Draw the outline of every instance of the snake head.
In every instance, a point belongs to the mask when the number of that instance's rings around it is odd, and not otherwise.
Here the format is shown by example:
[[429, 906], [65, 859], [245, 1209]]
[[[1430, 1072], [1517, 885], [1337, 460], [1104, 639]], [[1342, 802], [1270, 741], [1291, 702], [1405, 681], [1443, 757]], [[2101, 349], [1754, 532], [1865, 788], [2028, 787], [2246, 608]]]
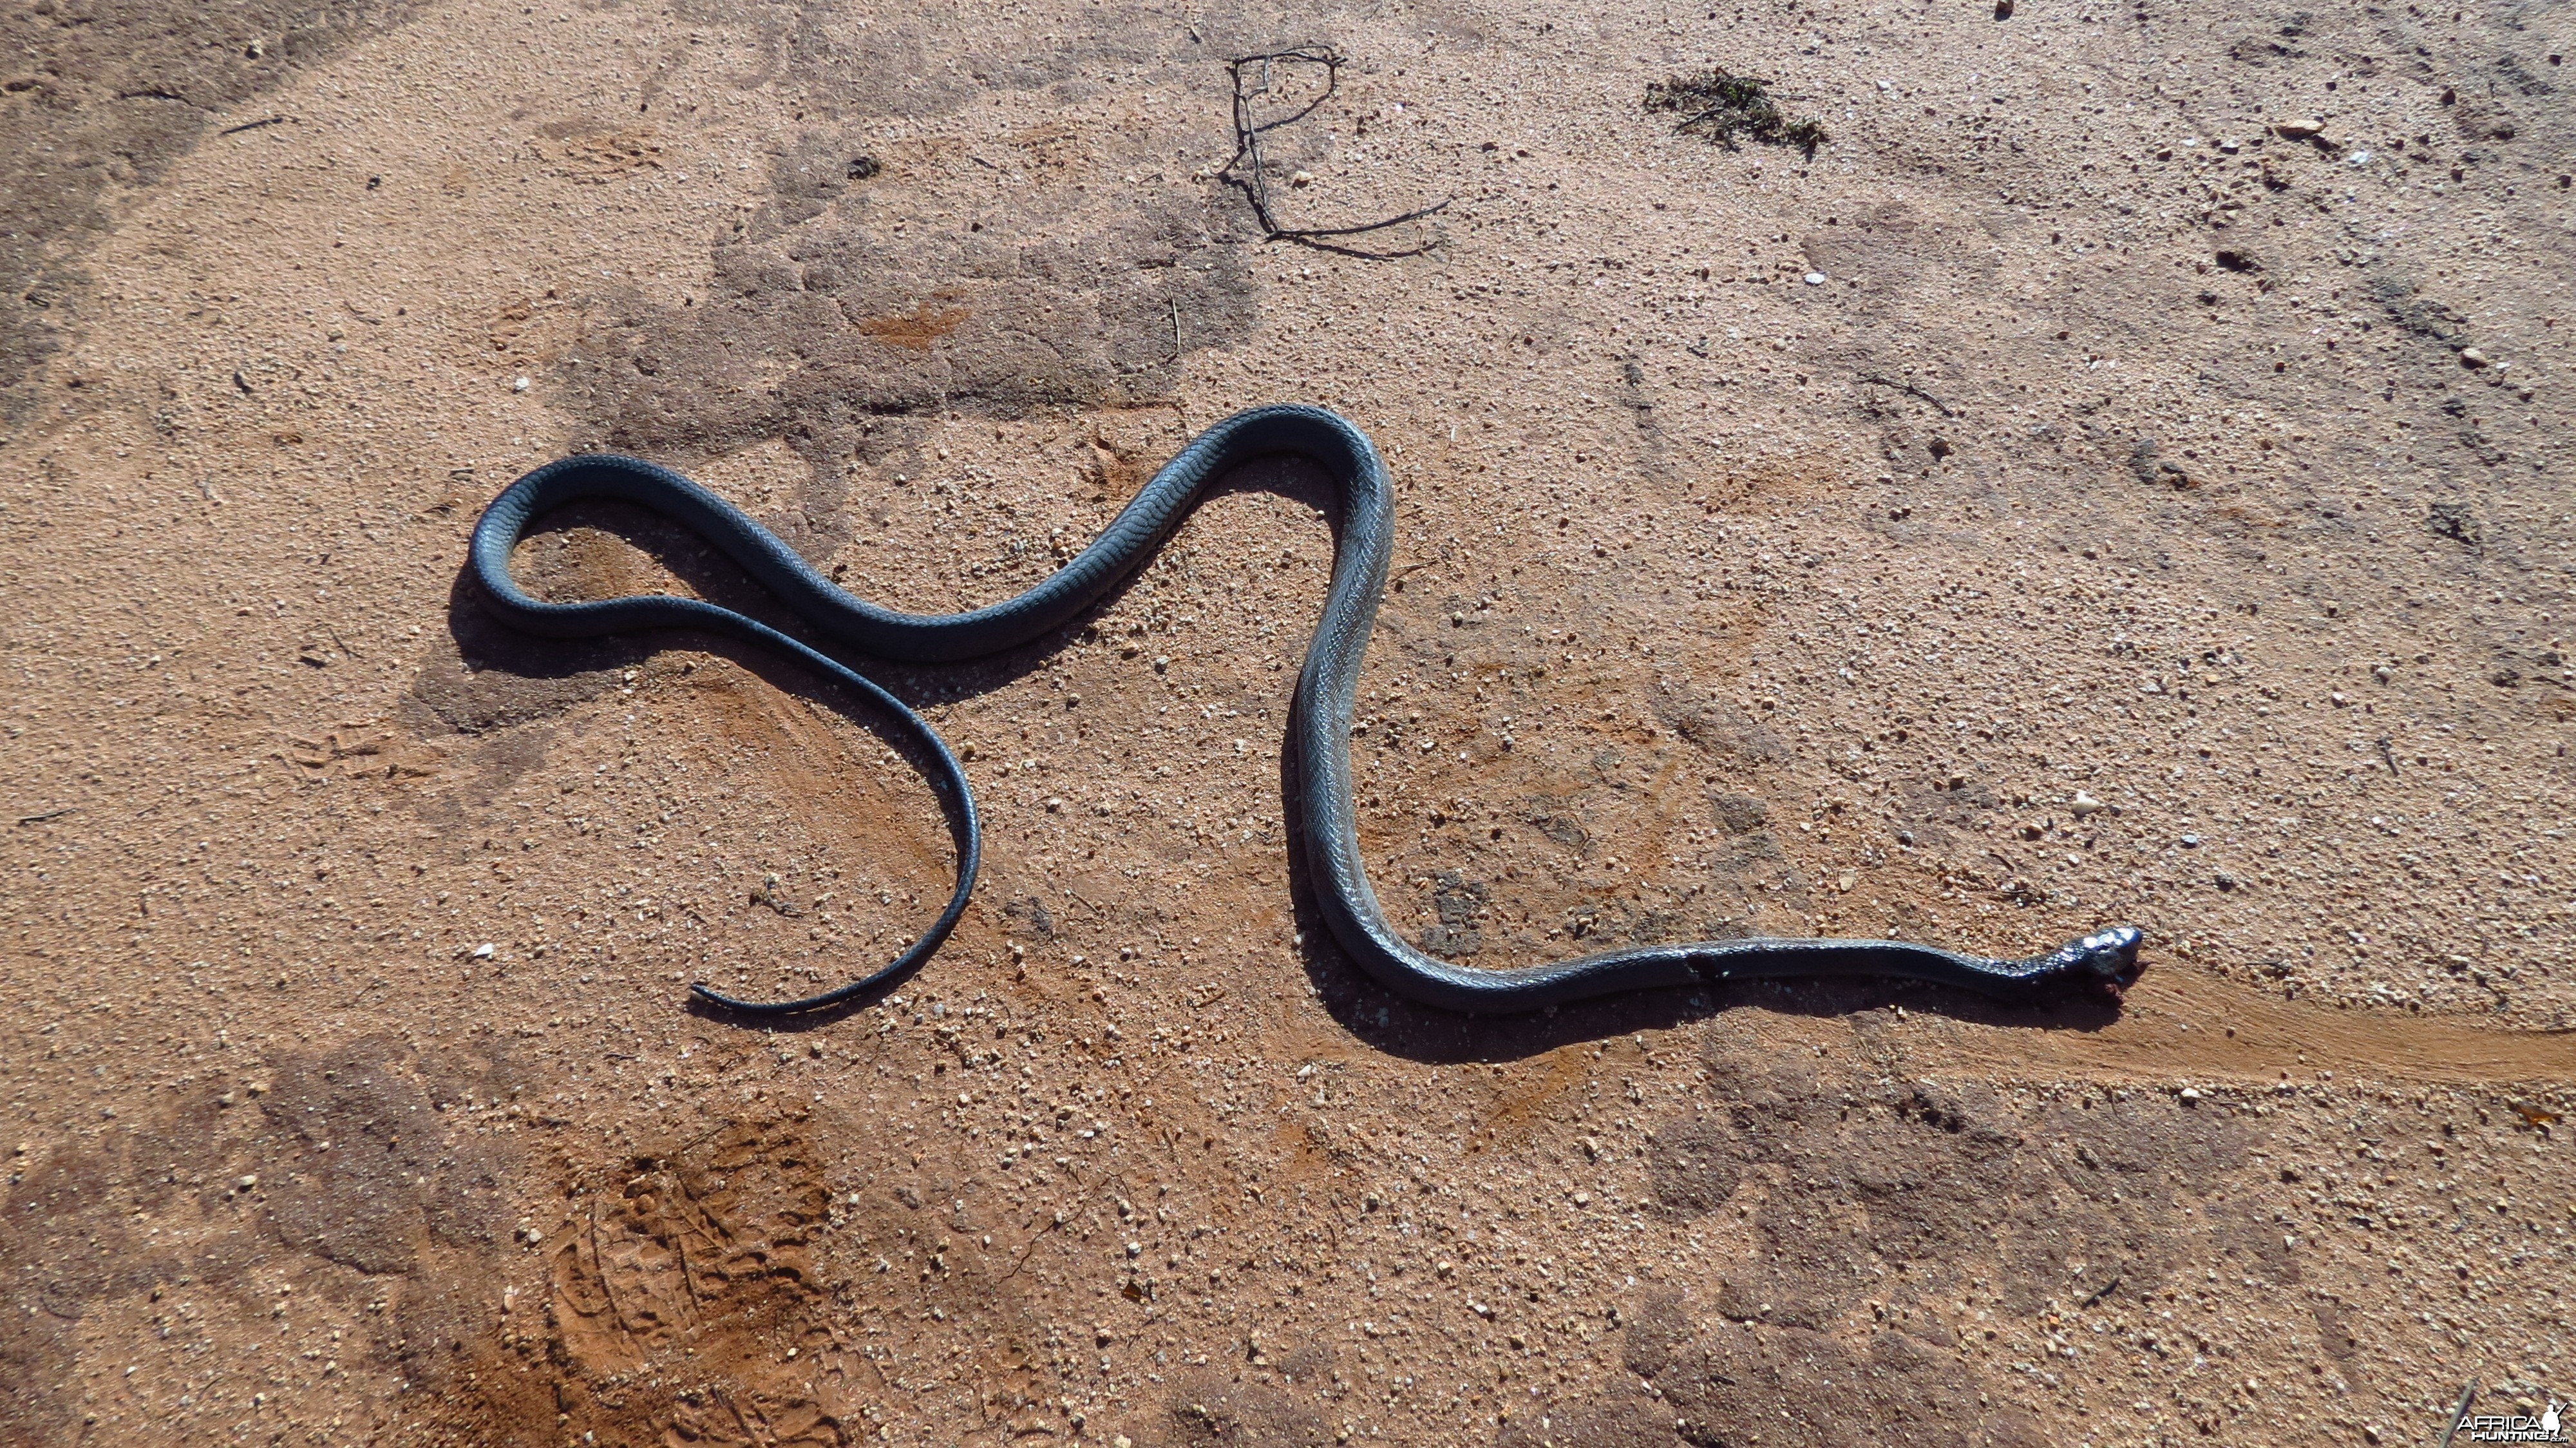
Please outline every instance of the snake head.
[[2035, 977], [2069, 987], [2088, 987], [2100, 990], [2116, 1000], [2144, 971], [2136, 956], [2143, 937], [2138, 928], [2126, 925], [2109, 927], [2072, 941], [2040, 959]]

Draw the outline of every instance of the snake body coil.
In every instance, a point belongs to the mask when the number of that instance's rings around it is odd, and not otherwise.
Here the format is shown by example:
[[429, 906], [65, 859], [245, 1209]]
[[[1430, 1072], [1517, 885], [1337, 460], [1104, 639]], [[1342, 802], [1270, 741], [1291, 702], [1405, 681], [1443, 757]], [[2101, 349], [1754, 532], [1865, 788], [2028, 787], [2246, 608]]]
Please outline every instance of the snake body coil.
[[510, 627], [546, 637], [583, 637], [648, 628], [702, 628], [731, 634], [788, 654], [874, 700], [922, 747], [958, 849], [958, 885], [938, 921], [901, 954], [874, 974], [818, 996], [779, 1002], [740, 1001], [698, 983], [698, 996], [741, 1011], [792, 1012], [833, 1006], [913, 968], [933, 954], [962, 914], [977, 873], [981, 839], [966, 774], [927, 722], [864, 676], [779, 631], [711, 603], [659, 594], [570, 604], [532, 598], [510, 579], [509, 555], [538, 515], [580, 499], [620, 499], [665, 515], [706, 537], [815, 630], [861, 653], [916, 662], [960, 662], [1024, 643], [1076, 617], [1155, 552], [1211, 481], [1255, 456], [1285, 453], [1311, 458], [1338, 482], [1343, 510], [1332, 581], [1303, 669], [1288, 733], [1317, 904], [1342, 948], [1390, 990], [1427, 1005], [1483, 1014], [1517, 1012], [1615, 992], [1762, 976], [1862, 975], [1914, 977], [2019, 1002], [2072, 985], [2121, 990], [2137, 975], [2138, 930], [2114, 926], [2027, 960], [1992, 960], [1905, 941], [1754, 938], [1632, 949], [1505, 971], [1461, 967], [1416, 950], [1392, 929], [1372, 892], [1359, 851], [1348, 748], [1357, 682], [1393, 551], [1392, 481], [1371, 442], [1349, 422], [1324, 409], [1279, 405], [1242, 412], [1209, 428], [1166, 464], [1086, 550], [1022, 596], [966, 613], [928, 617], [883, 609], [845, 593], [742, 511], [676, 472], [614, 454], [570, 457], [534, 470], [510, 486], [479, 519], [468, 564], [489, 610]]

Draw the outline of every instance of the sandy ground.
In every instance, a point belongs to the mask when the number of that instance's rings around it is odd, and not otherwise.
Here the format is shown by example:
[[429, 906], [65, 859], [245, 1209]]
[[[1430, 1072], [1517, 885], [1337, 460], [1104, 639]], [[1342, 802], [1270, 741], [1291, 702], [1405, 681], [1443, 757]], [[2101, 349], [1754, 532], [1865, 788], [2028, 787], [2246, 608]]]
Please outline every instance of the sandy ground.
[[[5, 743], [0, 1026], [0, 1438], [12, 1444], [2324, 1444], [2433, 1442], [2466, 1384], [2496, 1413], [2568, 1398], [2576, 855], [2568, 845], [2571, 156], [2567, 6], [1853, 5], [935, 6], [37, 1], [0, 15]], [[1668, 994], [1495, 1022], [1418, 1011], [1361, 980], [1313, 926], [1278, 789], [1285, 704], [1332, 554], [1329, 489], [1300, 464], [1248, 468], [1131, 587], [1063, 635], [970, 668], [870, 668], [971, 754], [989, 848], [977, 905], [928, 969], [854, 1013], [776, 1029], [691, 1012], [684, 982], [788, 993], [869, 970], [936, 911], [952, 861], [932, 798], [864, 711], [777, 659], [684, 635], [554, 646], [496, 631], [457, 575], [480, 506], [536, 462], [606, 445], [692, 469], [867, 596], [926, 611], [997, 599], [1044, 575], [1197, 427], [1244, 405], [1329, 403], [1376, 436], [1402, 486], [1399, 569], [1362, 684], [1363, 842], [1390, 913], [1430, 948], [1481, 965], [1731, 933], [1893, 934], [2016, 954], [2115, 919], [2144, 927], [2152, 969], [2124, 1005], [2007, 1012], [1931, 987], [1855, 982]], [[1261, 240], [1226, 162], [1229, 57], [1306, 41], [1348, 56], [1335, 96], [1269, 142], [1285, 222], [1328, 226], [1447, 201], [1379, 261]], [[527, 583], [560, 598], [676, 587], [761, 605], [685, 536], [605, 508], [565, 516], [519, 555]], [[1713, 63], [1763, 77], [1825, 145], [1718, 147], [1643, 108], [1648, 83]], [[1280, 68], [1265, 106], [1314, 97], [1310, 72]]]

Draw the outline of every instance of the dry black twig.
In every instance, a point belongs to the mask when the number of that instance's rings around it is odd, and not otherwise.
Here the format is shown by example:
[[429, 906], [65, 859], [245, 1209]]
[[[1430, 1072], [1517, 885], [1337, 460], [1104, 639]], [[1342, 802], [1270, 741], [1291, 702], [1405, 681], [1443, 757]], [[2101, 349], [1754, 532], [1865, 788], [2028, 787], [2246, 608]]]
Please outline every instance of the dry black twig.
[[2088, 1309], [2105, 1298], [2120, 1285], [2124, 1274], [2116, 1270], [2109, 1280], [2086, 1295], [2076, 1306], [2079, 1311]]
[[1960, 415], [1947, 404], [1913, 383], [1873, 374], [1862, 374], [1856, 379], [1862, 383], [1887, 387], [1916, 397], [1934, 406], [1946, 418], [1956, 418]]
[[[1343, 244], [1339, 239], [1384, 231], [1444, 211], [1449, 200], [1362, 225], [1331, 228], [1287, 227], [1278, 222], [1269, 195], [1267, 166], [1262, 153], [1261, 136], [1297, 122], [1314, 112], [1336, 93], [1343, 57], [1321, 46], [1302, 46], [1280, 51], [1235, 58], [1229, 61], [1236, 151], [1219, 174], [1245, 192], [1266, 241], [1285, 241], [1364, 259], [1391, 259], [1422, 254], [1439, 244], [1437, 237], [1403, 249], [1381, 250]], [[1286, 115], [1266, 122], [1255, 119], [1254, 100], [1270, 92], [1273, 67], [1285, 65], [1323, 66], [1326, 75], [1321, 93]], [[1256, 83], [1248, 90], [1247, 78]]]
[[2474, 1379], [2466, 1385], [2457, 1405], [2452, 1413], [2440, 1442], [2439, 1448], [2450, 1448], [2461, 1422], [2465, 1419], [2475, 1399], [2478, 1385]]

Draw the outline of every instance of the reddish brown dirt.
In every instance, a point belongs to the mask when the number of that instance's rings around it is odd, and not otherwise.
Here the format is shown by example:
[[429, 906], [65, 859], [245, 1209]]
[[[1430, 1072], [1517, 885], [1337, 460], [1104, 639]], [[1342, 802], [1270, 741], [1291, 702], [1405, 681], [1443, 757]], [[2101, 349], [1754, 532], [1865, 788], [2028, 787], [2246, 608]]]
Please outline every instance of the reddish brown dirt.
[[[2429, 1443], [2466, 1382], [2497, 1412], [2568, 1399], [2572, 1048], [2569, 603], [2567, 11], [2195, 7], [1189, 9], [1043, 3], [1008, 15], [809, 4], [189, 6], [49, 0], [2, 18], [0, 532], [9, 566], [0, 950], [18, 1001], [0, 1020], [0, 1442], [433, 1445]], [[873, 967], [936, 912], [952, 850], [928, 790], [862, 707], [775, 658], [689, 635], [550, 644], [496, 629], [457, 574], [475, 514], [526, 467], [604, 445], [690, 469], [863, 595], [927, 611], [991, 601], [1046, 575], [1204, 423], [1285, 399], [1334, 405], [1378, 438], [1400, 483], [1398, 567], [1361, 688], [1362, 842], [1394, 921], [1431, 950], [1480, 966], [1732, 933], [1899, 935], [2022, 953], [2116, 918], [2146, 929], [2151, 970], [2125, 1001], [2017, 1011], [1898, 983], [1754, 984], [1483, 1022], [1414, 1009], [1356, 975], [1314, 924], [1278, 784], [1288, 696], [1333, 554], [1330, 489], [1300, 464], [1246, 467], [1123, 592], [1061, 635], [971, 666], [869, 668], [966, 753], [989, 834], [975, 907], [921, 975], [846, 1016], [759, 1028], [691, 1011], [684, 985], [801, 993]], [[1323, 226], [1450, 200], [1379, 261], [1261, 241], [1229, 187], [1226, 57], [1311, 39], [1349, 55], [1338, 96], [1268, 141], [1287, 220]], [[602, 507], [557, 517], [516, 559], [528, 586], [567, 599], [669, 588], [770, 608], [700, 544], [643, 515]], [[1766, 77], [1822, 148], [1714, 147], [1642, 108], [1647, 84], [1710, 63]]]

